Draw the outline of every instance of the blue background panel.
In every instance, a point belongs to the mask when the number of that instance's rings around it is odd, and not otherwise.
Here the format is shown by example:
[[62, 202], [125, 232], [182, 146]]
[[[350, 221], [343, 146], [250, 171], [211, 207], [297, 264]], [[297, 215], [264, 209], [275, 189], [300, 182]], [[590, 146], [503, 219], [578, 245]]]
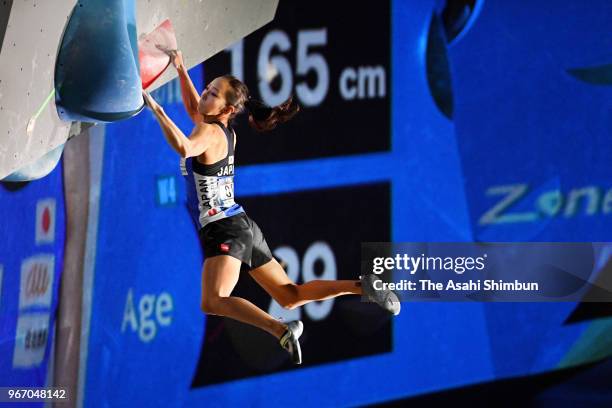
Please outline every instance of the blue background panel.
[[[426, 55], [431, 23], [440, 1], [393, 1], [391, 12], [391, 151], [242, 166], [238, 160], [235, 195], [273, 201], [278, 195], [387, 182], [391, 187], [391, 236], [393, 241], [591, 241], [608, 239], [610, 217], [602, 212], [551, 217], [509, 218], [513, 222], [481, 224], [481, 219], [503, 196], [491, 194], [491, 187], [526, 184], [526, 193], [505, 211], [512, 214], [536, 211], [544, 193], [559, 191], [565, 197], [588, 185], [609, 188], [610, 170], [605, 159], [610, 149], [610, 88], [586, 83], [567, 73], [567, 69], [604, 64], [608, 13], [603, 2], [584, 3], [572, 2], [532, 4], [483, 1], [471, 24], [446, 49], [454, 102], [453, 115], [445, 115], [432, 95], [430, 66]], [[167, 146], [154, 119], [148, 113], [107, 128], [97, 257], [85, 402], [87, 406], [250, 405], [334, 406], [366, 404], [483, 381], [536, 373], [585, 362], [607, 355], [611, 336], [608, 318], [566, 323], [577, 304], [408, 303], [392, 324], [392, 352], [196, 387], [191, 385], [202, 345], [206, 318], [199, 309], [201, 254], [193, 225], [184, 206], [185, 188], [177, 178], [177, 205], [159, 206], [159, 179], [179, 172], [177, 155]], [[186, 133], [191, 125], [177, 98], [163, 102], [166, 111]], [[127, 321], [137, 314], [139, 327], [155, 325], [156, 335], [147, 341]], [[172, 309], [158, 318], [148, 305], [171, 297]], [[198, 89], [202, 89], [202, 70], [191, 70]], [[365, 378], [377, 379], [375, 389], [361, 386]], [[237, 154], [257, 154], [242, 150], [238, 141]], [[260, 148], [267, 148], [264, 136]]]
[[[63, 166], [61, 162], [46, 178], [24, 183], [0, 183], [0, 213], [2, 217], [0, 224], [0, 264], [2, 269], [0, 287], [0, 387], [17, 386], [42, 386], [46, 385], [49, 357], [52, 352], [55, 319], [58, 303], [58, 293], [63, 263], [65, 236], [65, 215], [63, 183]], [[26, 322], [23, 333], [18, 333], [18, 322]], [[25, 266], [29, 259], [36, 260], [30, 267]], [[54, 268], [49, 269], [51, 259]], [[40, 337], [36, 341], [36, 332]]]

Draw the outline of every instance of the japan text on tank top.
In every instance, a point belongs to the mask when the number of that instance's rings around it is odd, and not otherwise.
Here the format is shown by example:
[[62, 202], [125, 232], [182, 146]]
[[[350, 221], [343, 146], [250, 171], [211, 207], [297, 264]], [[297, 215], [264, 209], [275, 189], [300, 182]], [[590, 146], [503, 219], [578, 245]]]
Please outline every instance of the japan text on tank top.
[[243, 208], [234, 201], [234, 135], [230, 125], [226, 128], [221, 122], [213, 122], [223, 129], [228, 145], [228, 154], [221, 160], [212, 164], [201, 164], [196, 157], [180, 158], [180, 164], [181, 172], [186, 181], [187, 203], [190, 214], [197, 223], [199, 229], [212, 222], [245, 212]]

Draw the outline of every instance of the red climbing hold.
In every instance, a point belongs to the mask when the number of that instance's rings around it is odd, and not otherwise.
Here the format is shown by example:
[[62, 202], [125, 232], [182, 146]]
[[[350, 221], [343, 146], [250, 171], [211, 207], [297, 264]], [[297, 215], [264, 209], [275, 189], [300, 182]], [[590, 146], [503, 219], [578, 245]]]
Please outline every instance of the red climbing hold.
[[174, 30], [170, 21], [167, 19], [158, 26], [155, 30], [148, 34], [141, 36], [138, 40], [140, 72], [141, 80], [143, 89], [147, 89], [166, 69], [170, 64], [170, 59], [166, 53], [158, 48], [158, 46], [165, 49], [173, 50], [177, 49], [177, 44]]

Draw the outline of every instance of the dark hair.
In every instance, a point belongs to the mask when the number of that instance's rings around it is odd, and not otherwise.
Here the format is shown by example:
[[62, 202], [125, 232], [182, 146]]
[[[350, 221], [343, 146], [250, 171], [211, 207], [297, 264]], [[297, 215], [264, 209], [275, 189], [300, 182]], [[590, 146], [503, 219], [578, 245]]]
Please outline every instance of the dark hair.
[[230, 118], [230, 120], [245, 109], [249, 112], [249, 123], [252, 128], [260, 132], [274, 129], [278, 124], [286, 122], [292, 118], [300, 109], [299, 105], [293, 101], [293, 97], [289, 97], [285, 102], [275, 107], [271, 107], [260, 101], [249, 96], [249, 91], [246, 85], [237, 78], [231, 75], [221, 76], [229, 83], [229, 88], [224, 95], [227, 103], [235, 107], [236, 111]]

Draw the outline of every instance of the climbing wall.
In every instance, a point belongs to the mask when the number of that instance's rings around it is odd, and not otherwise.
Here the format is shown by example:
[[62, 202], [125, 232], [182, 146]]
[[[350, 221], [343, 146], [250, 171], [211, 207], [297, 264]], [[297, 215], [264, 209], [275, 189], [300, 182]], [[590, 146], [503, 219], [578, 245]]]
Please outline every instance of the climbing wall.
[[0, 31], [5, 30], [0, 56], [0, 179], [20, 168], [40, 158], [48, 152], [64, 144], [68, 135], [70, 123], [61, 121], [57, 114], [53, 96], [54, 86], [53, 77], [57, 51], [64, 27], [75, 1], [37, 1], [19, 0], [11, 2], [0, 2], [0, 8], [3, 14], [7, 13], [6, 27], [0, 27]]

